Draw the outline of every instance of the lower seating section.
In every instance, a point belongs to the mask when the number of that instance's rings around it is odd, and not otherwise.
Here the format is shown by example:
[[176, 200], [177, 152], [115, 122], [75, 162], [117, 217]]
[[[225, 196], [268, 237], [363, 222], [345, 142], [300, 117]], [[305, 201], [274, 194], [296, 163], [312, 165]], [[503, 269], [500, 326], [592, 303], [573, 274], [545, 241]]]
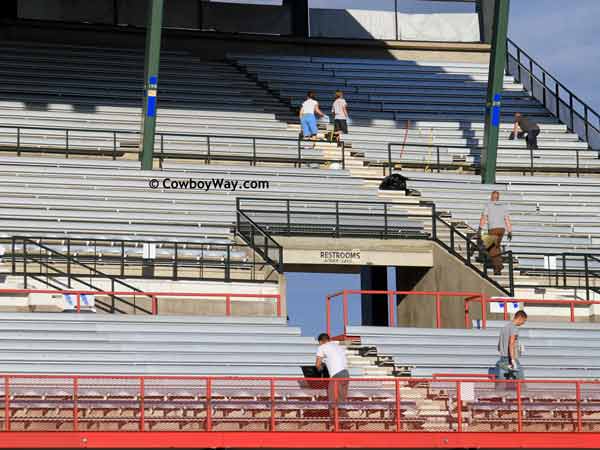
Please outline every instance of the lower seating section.
[[3, 373], [34, 374], [131, 375], [136, 374], [159, 375], [191, 375], [302, 376], [300, 366], [314, 364], [316, 344], [313, 338], [302, 337], [298, 328], [286, 326], [285, 319], [253, 317], [183, 316], [155, 316], [151, 317], [78, 314], [10, 314], [0, 314], [0, 333], [2, 341], [0, 364]]
[[[499, 331], [504, 322], [488, 322], [487, 328], [469, 330], [371, 327], [349, 327], [347, 334], [360, 337], [361, 345], [376, 347], [379, 354], [392, 356], [396, 365], [414, 365], [413, 375], [419, 377], [430, 377], [435, 374], [488, 374], [488, 368], [493, 367], [498, 359], [497, 347]], [[597, 348], [600, 342], [600, 328], [596, 324], [540, 322], [529, 321], [519, 332], [519, 342], [524, 345], [525, 350], [521, 360], [527, 378], [538, 379], [595, 379], [600, 377], [600, 366], [597, 359], [599, 355]]]
[[328, 382], [298, 379], [198, 377], [62, 377], [22, 377], [5, 377], [0, 387], [0, 398], [5, 406], [0, 409], [0, 418], [13, 432], [58, 431], [92, 431], [247, 432], [257, 431], [320, 432], [326, 431], [353, 432], [516, 432], [519, 426], [524, 432], [553, 432], [596, 431], [599, 421], [600, 388], [594, 383], [580, 383], [578, 395], [575, 383], [523, 383], [517, 393], [514, 385], [476, 379], [459, 381], [398, 379], [389, 381], [355, 379], [349, 382], [347, 397], [334, 404], [328, 397]]

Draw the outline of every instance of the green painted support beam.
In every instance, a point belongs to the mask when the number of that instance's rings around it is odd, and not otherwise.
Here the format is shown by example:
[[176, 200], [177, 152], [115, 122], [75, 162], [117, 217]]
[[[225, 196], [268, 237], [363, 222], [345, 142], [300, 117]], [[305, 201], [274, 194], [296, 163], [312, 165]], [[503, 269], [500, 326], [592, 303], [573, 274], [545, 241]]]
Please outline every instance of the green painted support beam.
[[509, 17], [509, 8], [510, 0], [495, 0], [495, 8], [493, 32], [486, 102], [484, 144], [481, 160], [481, 175], [483, 184], [493, 184], [496, 180], [496, 173], [499, 131], [501, 122], [501, 106], [507, 47], [507, 37]]
[[148, 0], [150, 4], [146, 34], [145, 66], [144, 75], [144, 95], [141, 138], [140, 146], [141, 154], [141, 166], [142, 170], [153, 170], [153, 158], [158, 100], [158, 79], [160, 60], [161, 38], [163, 15], [164, 0]]

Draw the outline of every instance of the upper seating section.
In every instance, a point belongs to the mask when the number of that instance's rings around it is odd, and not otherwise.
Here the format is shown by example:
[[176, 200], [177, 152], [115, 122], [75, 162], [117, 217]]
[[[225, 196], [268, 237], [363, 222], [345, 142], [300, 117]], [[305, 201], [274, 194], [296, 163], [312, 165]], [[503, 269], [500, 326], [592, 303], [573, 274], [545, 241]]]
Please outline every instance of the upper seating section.
[[[499, 330], [506, 323], [489, 321], [486, 329], [476, 330], [368, 327], [349, 327], [346, 334], [360, 337], [362, 345], [377, 347], [379, 355], [392, 355], [396, 365], [414, 365], [413, 376], [430, 377], [434, 374], [447, 373], [488, 374], [488, 368], [493, 367], [498, 359], [497, 347]], [[538, 323], [530, 321], [519, 330], [519, 342], [524, 345], [525, 350], [520, 360], [525, 370], [526, 378], [577, 378], [581, 379], [598, 378], [600, 374], [600, 366], [597, 362], [598, 353], [597, 349], [600, 337], [600, 328], [594, 324], [542, 322]]]

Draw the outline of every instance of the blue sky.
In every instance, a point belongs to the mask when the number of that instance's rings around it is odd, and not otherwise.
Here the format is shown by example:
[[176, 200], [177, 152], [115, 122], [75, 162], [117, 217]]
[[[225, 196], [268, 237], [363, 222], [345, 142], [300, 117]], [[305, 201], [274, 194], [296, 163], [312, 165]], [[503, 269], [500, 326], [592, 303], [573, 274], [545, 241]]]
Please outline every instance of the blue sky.
[[[576, 94], [596, 110], [600, 110], [600, 93], [597, 80], [600, 69], [600, 33], [598, 24], [600, 16], [600, 0], [512, 0], [509, 30], [509, 36], [543, 66]], [[288, 275], [288, 307], [291, 324], [301, 326], [304, 335], [315, 336], [325, 328], [325, 295], [343, 289], [360, 289], [360, 279], [358, 275], [305, 274], [292, 273]], [[351, 318], [357, 321], [359, 312], [359, 299], [356, 297], [351, 300]], [[341, 310], [335, 309], [333, 316], [339, 325], [341, 318]]]
[[597, 111], [600, 110], [600, 93], [598, 89], [598, 75], [600, 71], [600, 47], [598, 41], [600, 34], [599, 22], [600, 18], [600, 0], [511, 0], [509, 36], [549, 72]]

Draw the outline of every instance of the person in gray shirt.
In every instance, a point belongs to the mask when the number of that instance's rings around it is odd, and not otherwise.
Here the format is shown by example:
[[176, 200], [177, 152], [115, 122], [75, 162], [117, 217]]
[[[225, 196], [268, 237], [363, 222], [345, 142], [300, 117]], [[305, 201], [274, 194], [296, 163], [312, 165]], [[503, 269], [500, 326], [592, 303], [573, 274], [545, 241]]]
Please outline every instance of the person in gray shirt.
[[500, 354], [500, 358], [497, 364], [500, 373], [505, 373], [510, 370], [513, 371], [518, 379], [524, 379], [524, 372], [519, 361], [520, 349], [518, 339], [518, 328], [526, 323], [527, 319], [527, 314], [522, 310], [516, 312], [512, 321], [506, 324], [500, 331], [498, 343], [498, 350]]
[[491, 195], [490, 201], [486, 206], [481, 216], [478, 233], [481, 237], [481, 231], [486, 224], [488, 225], [488, 234], [492, 239], [491, 244], [487, 246], [493, 269], [495, 275], [500, 275], [503, 268], [502, 249], [501, 245], [504, 234], [508, 231], [508, 240], [512, 241], [512, 226], [507, 206], [500, 202], [500, 195], [498, 191], [493, 191]]

